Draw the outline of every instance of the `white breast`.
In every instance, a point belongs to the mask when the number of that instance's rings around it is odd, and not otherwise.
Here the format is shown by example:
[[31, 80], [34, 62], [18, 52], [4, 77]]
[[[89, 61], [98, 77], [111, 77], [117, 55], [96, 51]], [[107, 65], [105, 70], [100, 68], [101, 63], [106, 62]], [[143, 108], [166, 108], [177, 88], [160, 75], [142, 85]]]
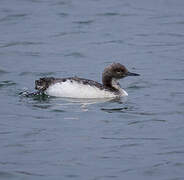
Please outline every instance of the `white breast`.
[[[60, 97], [78, 98], [114, 98], [118, 96], [111, 92], [110, 91], [102, 90], [94, 86], [86, 85], [80, 83], [76, 81], [71, 82], [68, 80], [64, 82], [60, 82], [52, 85], [46, 90], [46, 94], [51, 96]], [[127, 96], [128, 94], [122, 89], [121, 89], [122, 91], [121, 96]]]

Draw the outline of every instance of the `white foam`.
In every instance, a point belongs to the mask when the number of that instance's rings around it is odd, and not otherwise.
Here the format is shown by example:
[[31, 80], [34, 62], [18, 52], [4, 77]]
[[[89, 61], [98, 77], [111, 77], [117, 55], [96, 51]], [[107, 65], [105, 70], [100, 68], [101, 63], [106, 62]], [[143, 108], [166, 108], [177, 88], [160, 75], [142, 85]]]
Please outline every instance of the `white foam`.
[[[46, 94], [51, 95], [49, 96], [61, 97], [78, 98], [114, 98], [118, 96], [113, 93], [108, 91], [102, 90], [94, 86], [86, 85], [79, 83], [76, 81], [69, 82], [71, 81], [69, 80], [68, 80], [64, 82], [60, 82], [52, 85], [46, 90]], [[121, 91], [121, 96], [127, 96], [128, 94], [122, 88]]]

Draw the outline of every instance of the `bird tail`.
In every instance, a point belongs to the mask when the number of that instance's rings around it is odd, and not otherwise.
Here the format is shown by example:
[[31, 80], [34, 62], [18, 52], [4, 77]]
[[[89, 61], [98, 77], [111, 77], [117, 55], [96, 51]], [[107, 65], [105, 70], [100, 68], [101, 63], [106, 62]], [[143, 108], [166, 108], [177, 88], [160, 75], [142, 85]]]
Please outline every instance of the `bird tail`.
[[35, 81], [35, 89], [40, 91], [44, 91], [54, 82], [55, 78], [53, 77], [42, 77], [44, 78], [40, 78], [40, 79]]

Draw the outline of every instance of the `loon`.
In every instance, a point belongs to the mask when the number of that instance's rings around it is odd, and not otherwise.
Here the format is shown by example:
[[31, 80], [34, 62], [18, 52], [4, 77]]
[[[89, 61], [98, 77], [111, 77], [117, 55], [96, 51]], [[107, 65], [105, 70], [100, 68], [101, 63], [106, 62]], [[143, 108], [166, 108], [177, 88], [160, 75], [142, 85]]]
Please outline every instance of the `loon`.
[[102, 75], [102, 84], [99, 83], [95, 81], [77, 77], [59, 78], [50, 77], [46, 77], [40, 78], [41, 79], [35, 81], [35, 89], [47, 95], [57, 97], [78, 98], [89, 98], [87, 99], [96, 98], [94, 99], [103, 98], [114, 98], [124, 96], [128, 96], [127, 92], [121, 88], [120, 83], [119, 85], [118, 80], [128, 76], [139, 76], [139, 74], [129, 72], [125, 66], [119, 63], [114, 63], [105, 68]]

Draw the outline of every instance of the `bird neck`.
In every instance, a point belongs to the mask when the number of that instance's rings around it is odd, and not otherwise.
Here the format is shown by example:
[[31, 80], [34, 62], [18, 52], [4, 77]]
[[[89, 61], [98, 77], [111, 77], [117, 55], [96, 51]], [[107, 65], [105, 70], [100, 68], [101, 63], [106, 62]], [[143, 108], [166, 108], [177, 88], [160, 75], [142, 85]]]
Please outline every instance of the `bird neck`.
[[118, 84], [117, 79], [112, 78], [111, 76], [106, 76], [108, 75], [104, 76], [103, 74], [102, 80], [103, 86], [106, 88], [110, 90], [119, 92], [121, 88], [119, 82]]

